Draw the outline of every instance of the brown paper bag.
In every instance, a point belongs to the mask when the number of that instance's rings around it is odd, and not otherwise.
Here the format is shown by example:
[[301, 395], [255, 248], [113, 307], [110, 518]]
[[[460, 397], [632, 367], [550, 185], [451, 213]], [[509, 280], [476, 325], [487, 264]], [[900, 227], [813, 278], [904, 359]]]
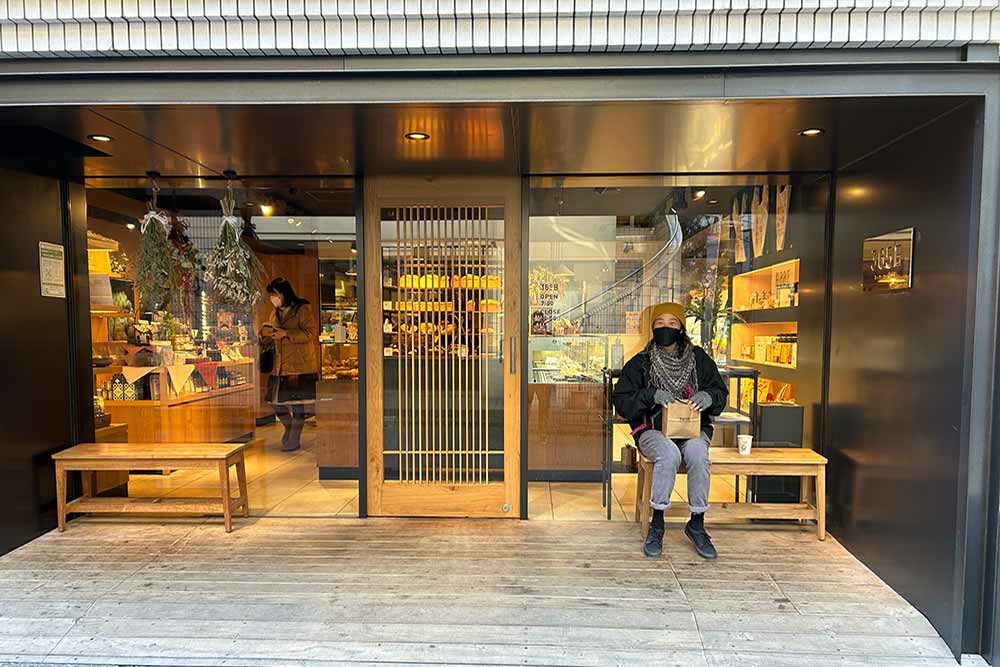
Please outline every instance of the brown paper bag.
[[700, 437], [701, 433], [701, 414], [687, 401], [675, 401], [664, 407], [663, 412], [662, 428], [664, 435], [671, 439], [684, 440]]

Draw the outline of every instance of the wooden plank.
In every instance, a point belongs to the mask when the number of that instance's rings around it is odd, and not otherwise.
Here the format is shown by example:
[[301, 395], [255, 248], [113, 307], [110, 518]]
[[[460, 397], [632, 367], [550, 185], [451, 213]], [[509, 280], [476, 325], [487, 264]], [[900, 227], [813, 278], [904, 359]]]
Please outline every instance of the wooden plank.
[[363, 225], [364, 239], [364, 274], [362, 278], [365, 296], [366, 352], [366, 386], [367, 508], [370, 515], [377, 516], [383, 513], [381, 502], [384, 471], [383, 448], [384, 444], [383, 427], [383, 410], [384, 362], [382, 261], [381, 215], [377, 193], [381, 186], [381, 177], [368, 177], [365, 182], [364, 193], [365, 200]]
[[710, 452], [710, 458], [713, 464], [720, 463], [751, 463], [815, 465], [827, 463], [827, 459], [813, 450], [802, 448], [770, 448], [766, 447], [752, 448], [750, 454], [746, 455], [739, 454], [738, 449], [729, 447], [711, 447]]
[[90, 513], [185, 513], [202, 514], [223, 513], [222, 499], [208, 498], [179, 498], [175, 497], [161, 498], [144, 498], [82, 497], [67, 504], [67, 512]]
[[84, 443], [73, 446], [52, 455], [52, 459], [67, 461], [87, 459], [113, 458], [154, 460], [161, 459], [179, 459], [186, 460], [226, 458], [243, 450], [246, 446], [241, 443], [172, 443], [168, 442], [148, 443]]
[[472, 485], [422, 484], [418, 485], [406, 484], [387, 484], [383, 485], [381, 500], [384, 514], [397, 516], [480, 517], [493, 517], [502, 518], [510, 515], [502, 510], [507, 498], [506, 485], [497, 483]]

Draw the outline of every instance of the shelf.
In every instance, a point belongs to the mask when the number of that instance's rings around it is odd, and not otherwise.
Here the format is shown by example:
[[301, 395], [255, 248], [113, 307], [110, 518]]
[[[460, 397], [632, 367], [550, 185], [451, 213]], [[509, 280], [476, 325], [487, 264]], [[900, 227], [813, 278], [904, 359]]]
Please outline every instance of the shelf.
[[413, 291], [417, 292], [430, 291], [442, 291], [458, 293], [468, 293], [480, 291], [502, 291], [503, 287], [448, 287], [401, 287], [397, 285], [389, 284], [384, 284], [383, 289], [395, 289], [403, 291]]
[[747, 364], [765, 366], [781, 368], [789, 370], [796, 370], [796, 367], [789, 364], [786, 364], [774, 362], [764, 362], [734, 357], [733, 360], [738, 362]]
[[130, 313], [121, 311], [114, 311], [92, 310], [90, 312], [90, 316], [94, 318], [130, 318], [134, 317], [134, 313]]
[[788, 306], [790, 307], [756, 309], [735, 311], [736, 315], [746, 321], [742, 322], [733, 321], [733, 326], [748, 324], [775, 322], [797, 322], [798, 306]]
[[169, 399], [164, 403], [168, 406], [173, 406], [225, 396], [231, 394], [238, 393], [254, 389], [256, 385], [250, 382], [241, 385], [197, 393], [180, 396], [176, 398]]
[[320, 345], [330, 345], [357, 346], [359, 341], [340, 341], [320, 340]]
[[733, 361], [749, 366], [758, 368], [760, 371], [760, 378], [765, 379], [770, 379], [792, 384], [798, 381], [796, 377], [797, 368], [786, 365], [761, 362], [757, 362], [749, 360], [734, 358]]

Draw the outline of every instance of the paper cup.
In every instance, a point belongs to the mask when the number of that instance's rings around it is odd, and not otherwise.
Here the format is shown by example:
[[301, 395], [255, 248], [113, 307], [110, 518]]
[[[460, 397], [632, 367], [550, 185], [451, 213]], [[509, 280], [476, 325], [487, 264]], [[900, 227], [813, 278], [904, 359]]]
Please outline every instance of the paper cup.
[[753, 435], [738, 435], [737, 438], [739, 455], [750, 455], [753, 439]]

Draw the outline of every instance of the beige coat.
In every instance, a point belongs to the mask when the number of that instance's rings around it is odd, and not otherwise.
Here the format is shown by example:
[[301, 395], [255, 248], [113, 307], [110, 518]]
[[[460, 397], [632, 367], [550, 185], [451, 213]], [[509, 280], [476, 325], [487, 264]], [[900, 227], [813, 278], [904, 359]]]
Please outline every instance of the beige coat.
[[284, 311], [284, 318], [280, 317], [276, 308], [267, 322], [270, 326], [286, 330], [287, 337], [276, 341], [276, 354], [273, 374], [280, 376], [319, 373], [317, 324], [311, 305], [304, 304], [297, 308]]

